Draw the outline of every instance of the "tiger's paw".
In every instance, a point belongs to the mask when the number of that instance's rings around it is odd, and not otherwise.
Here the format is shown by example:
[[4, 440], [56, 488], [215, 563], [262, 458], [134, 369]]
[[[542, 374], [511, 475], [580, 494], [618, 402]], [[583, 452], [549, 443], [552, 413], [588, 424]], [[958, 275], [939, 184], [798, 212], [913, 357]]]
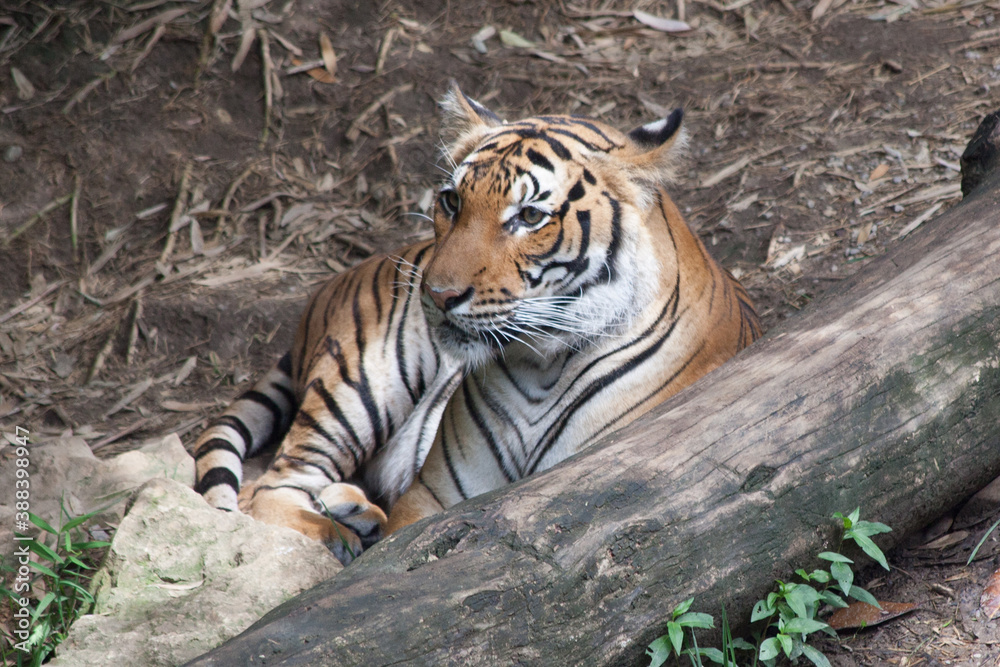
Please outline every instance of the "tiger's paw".
[[[366, 545], [352, 526], [340, 523], [318, 511], [309, 494], [295, 487], [271, 487], [250, 485], [241, 492], [239, 507], [241, 511], [264, 523], [289, 527], [310, 538], [323, 543], [345, 566], [362, 553]], [[344, 515], [349, 515], [351, 507], [345, 507], [343, 500], [339, 501], [336, 494], [330, 493], [330, 500]], [[367, 534], [372, 532], [362, 520], [358, 524]], [[367, 502], [362, 491], [353, 486], [358, 495]], [[331, 512], [331, 517], [337, 517], [335, 513]], [[333, 508], [325, 501], [327, 507]]]
[[[346, 483], [335, 483], [326, 487], [320, 492], [318, 500], [321, 508], [335, 525], [346, 526], [359, 541], [362, 548], [368, 548], [384, 536], [388, 521], [384, 512], [367, 498], [364, 492], [357, 486]], [[360, 554], [361, 549], [357, 549], [352, 558]]]

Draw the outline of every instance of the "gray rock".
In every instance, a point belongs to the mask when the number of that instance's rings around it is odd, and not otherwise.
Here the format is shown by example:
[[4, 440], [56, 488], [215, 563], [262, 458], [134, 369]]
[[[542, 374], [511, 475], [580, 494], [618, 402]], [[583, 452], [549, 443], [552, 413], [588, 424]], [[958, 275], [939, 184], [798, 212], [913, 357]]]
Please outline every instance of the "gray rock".
[[66, 641], [58, 648], [54, 667], [103, 664], [176, 665], [196, 657], [245, 629], [271, 608], [337, 573], [342, 567], [324, 546], [286, 528], [261, 524], [244, 515], [215, 510], [189, 488], [171, 480], [155, 479], [142, 486], [117, 530], [109, 554], [94, 583], [96, 603], [92, 614], [80, 618], [73, 626]]
[[[96, 523], [116, 525], [124, 512], [125, 496], [151, 478], [160, 477], [172, 479], [189, 486], [194, 484], [194, 462], [176, 435], [172, 434], [133, 451], [105, 460], [97, 459], [83, 438], [69, 436], [29, 447], [30, 511], [56, 527], [62, 524], [60, 505], [72, 516], [78, 516], [97, 510], [104, 510], [96, 518]], [[14, 524], [14, 494], [0, 494], [0, 554], [6, 555], [13, 549], [12, 528]], [[14, 489], [16, 467], [13, 463], [13, 446], [0, 447], [0, 489]]]
[[12, 163], [19, 159], [23, 153], [23, 148], [18, 145], [7, 145], [3, 151], [3, 159], [5, 162]]

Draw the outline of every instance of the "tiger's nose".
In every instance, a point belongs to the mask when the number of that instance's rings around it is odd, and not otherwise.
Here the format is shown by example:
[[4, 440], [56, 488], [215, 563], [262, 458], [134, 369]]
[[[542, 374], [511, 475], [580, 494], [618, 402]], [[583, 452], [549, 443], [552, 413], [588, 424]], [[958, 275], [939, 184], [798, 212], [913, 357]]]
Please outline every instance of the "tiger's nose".
[[441, 311], [446, 312], [466, 301], [472, 296], [473, 288], [469, 287], [464, 292], [460, 292], [452, 288], [436, 288], [424, 282], [423, 290]]

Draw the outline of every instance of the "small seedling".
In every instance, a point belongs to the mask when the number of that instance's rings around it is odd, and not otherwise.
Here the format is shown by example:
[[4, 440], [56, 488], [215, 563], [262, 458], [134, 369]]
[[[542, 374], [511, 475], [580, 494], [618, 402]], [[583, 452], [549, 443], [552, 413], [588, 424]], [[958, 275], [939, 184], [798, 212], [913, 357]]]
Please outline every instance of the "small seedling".
[[[41, 665], [65, 638], [72, 623], [80, 616], [88, 612], [95, 601], [88, 589], [93, 571], [109, 542], [92, 539], [82, 525], [107, 508], [103, 508], [73, 519], [61, 504], [61, 513], [64, 523], [57, 529], [33, 513], [28, 513], [28, 520], [44, 532], [37, 537], [23, 542], [35, 557], [28, 566], [34, 571], [28, 584], [31, 595], [37, 600], [30, 618], [30, 633], [26, 642], [19, 644], [28, 648], [28, 652], [15, 648], [20, 641], [9, 635], [4, 636], [0, 642], [0, 661], [6, 665]], [[14, 605], [26, 592], [16, 592], [0, 583], [0, 598]], [[1, 568], [5, 573], [15, 570], [5, 563]]]
[[[830, 663], [823, 653], [807, 642], [810, 635], [819, 631], [836, 638], [836, 632], [818, 617], [821, 606], [848, 607], [845, 598], [849, 597], [879, 607], [878, 601], [867, 591], [854, 583], [853, 561], [841, 553], [844, 543], [851, 540], [885, 569], [889, 568], [884, 554], [872, 540], [870, 536], [891, 531], [885, 524], [860, 520], [860, 508], [846, 516], [838, 512], [833, 515], [843, 529], [839, 551], [818, 553], [818, 558], [829, 563], [829, 569], [816, 569], [811, 572], [799, 568], [795, 573], [804, 583], [776, 581], [776, 589], [754, 605], [750, 620], [760, 628], [755, 633], [756, 644], [732, 636], [724, 608], [722, 615], [723, 645], [721, 649], [697, 647], [693, 628], [713, 628], [715, 623], [710, 615], [690, 612], [693, 598], [684, 601], [673, 610], [671, 619], [667, 624], [667, 633], [650, 644], [647, 654], [651, 659], [650, 667], [659, 667], [671, 657], [687, 656], [695, 667], [701, 667], [703, 658], [725, 667], [739, 667], [736, 650], [753, 650], [752, 665], [774, 666], [781, 654], [794, 663], [803, 656], [817, 667], [829, 667]], [[685, 628], [689, 632], [693, 648], [684, 648]]]

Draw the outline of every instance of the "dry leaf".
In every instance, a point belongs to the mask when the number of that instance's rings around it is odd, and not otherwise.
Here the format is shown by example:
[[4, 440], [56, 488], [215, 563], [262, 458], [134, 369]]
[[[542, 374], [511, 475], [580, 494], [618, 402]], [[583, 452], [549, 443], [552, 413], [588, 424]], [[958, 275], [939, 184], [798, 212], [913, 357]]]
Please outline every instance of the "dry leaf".
[[250, 50], [256, 37], [256, 30], [251, 27], [246, 27], [242, 32], [240, 44], [234, 57], [231, 63], [231, 71], [234, 73], [239, 70]]
[[217, 405], [212, 402], [206, 402], [188, 403], [171, 400], [163, 400], [160, 405], [165, 410], [176, 412], [191, 412], [198, 411], [209, 408], [213, 408]]
[[869, 240], [873, 224], [869, 222], [864, 225], [860, 228], [856, 242], [859, 247]]
[[783, 244], [789, 242], [785, 238], [786, 229], [780, 222], [774, 229], [770, 240], [765, 261], [765, 265], [769, 264], [774, 261]]
[[990, 577], [984, 589], [980, 599], [980, 609], [986, 616], [987, 620], [993, 620], [1000, 611], [1000, 569], [997, 569]]
[[805, 245], [799, 245], [791, 248], [780, 255], [768, 266], [773, 269], [778, 269], [787, 265], [804, 257], [806, 248]]
[[232, 6], [232, 0], [225, 0], [222, 4], [218, 6], [211, 16], [209, 24], [209, 34], [216, 35], [222, 28], [229, 16], [229, 12]]
[[488, 52], [485, 42], [496, 35], [496, 29], [490, 25], [486, 25], [471, 37], [471, 42], [474, 48], [479, 52], [484, 54]]
[[634, 18], [645, 25], [659, 31], [671, 33], [688, 31], [692, 29], [690, 25], [683, 21], [662, 18], [636, 9], [633, 13]]
[[738, 201], [727, 205], [727, 208], [731, 211], [736, 212], [740, 212], [744, 211], [757, 201], [759, 196], [759, 192], [754, 192]]
[[336, 55], [329, 37], [325, 32], [320, 32], [319, 37], [319, 42], [321, 53], [325, 68], [333, 81], [329, 83], [336, 81], [337, 61]]
[[873, 181], [877, 180], [887, 174], [889, 170], [889, 166], [885, 163], [881, 163], [871, 172], [868, 179], [869, 183]]
[[712, 187], [745, 168], [752, 160], [752, 156], [746, 156], [742, 158], [704, 179], [699, 186], [701, 188], [707, 188]]
[[814, 21], [823, 16], [829, 9], [833, 3], [833, 0], [820, 0], [813, 9], [811, 15], [811, 19]]
[[899, 603], [879, 601], [881, 608], [862, 602], [854, 602], [847, 607], [838, 609], [827, 619], [827, 623], [835, 630], [854, 628], [870, 627], [884, 622], [916, 609], [917, 605], [913, 603]]
[[510, 30], [500, 30], [500, 40], [505, 46], [519, 48], [532, 48], [536, 45], [529, 40]]
[[969, 531], [957, 531], [942, 536], [919, 547], [919, 549], [943, 549], [960, 543], [968, 537]]
[[22, 100], [30, 100], [35, 94], [35, 89], [34, 87], [27, 78], [17, 67], [11, 67], [10, 72], [18, 91], [18, 97]]
[[[311, 69], [305, 70], [307, 74], [314, 79], [322, 83], [331, 84], [336, 83], [337, 79], [329, 73], [326, 69], [320, 67], [316, 67]], [[295, 66], [299, 66], [303, 64], [302, 60], [292, 56], [291, 61]]]

